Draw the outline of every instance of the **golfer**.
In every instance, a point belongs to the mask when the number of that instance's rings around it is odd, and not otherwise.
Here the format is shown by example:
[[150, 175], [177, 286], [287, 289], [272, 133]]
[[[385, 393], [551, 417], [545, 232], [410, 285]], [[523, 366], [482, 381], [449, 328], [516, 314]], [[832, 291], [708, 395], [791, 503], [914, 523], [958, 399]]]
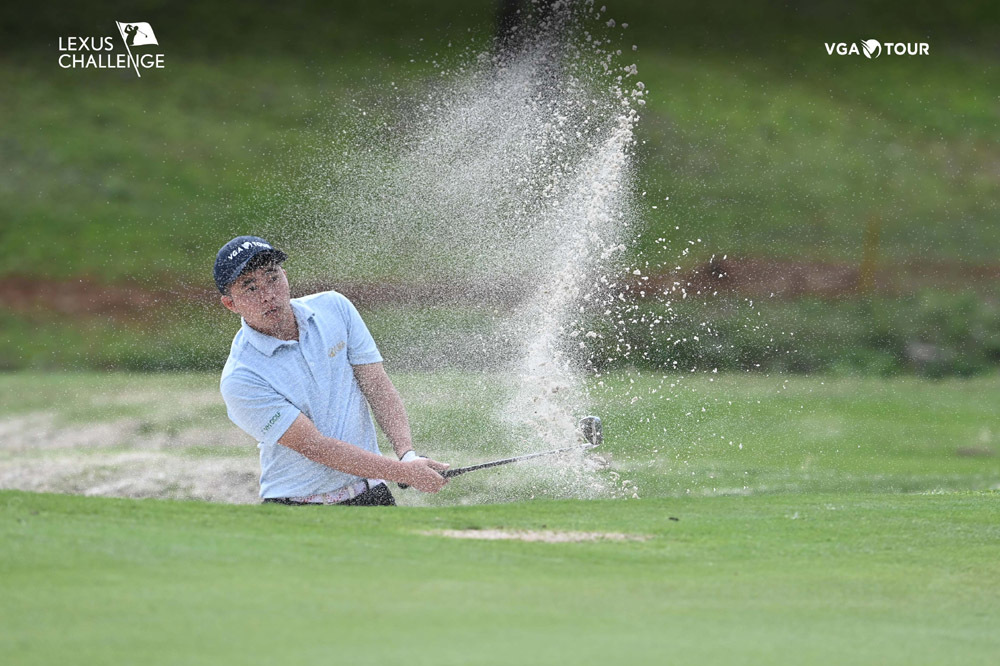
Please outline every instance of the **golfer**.
[[[425, 492], [438, 492], [447, 482], [439, 473], [449, 466], [417, 455], [413, 450], [408, 419], [400, 397], [383, 368], [381, 355], [357, 310], [347, 298], [333, 290], [291, 300], [287, 275], [281, 264], [288, 256], [260, 237], [242, 236], [230, 240], [218, 251], [213, 273], [224, 307], [241, 316], [241, 327], [234, 339], [219, 385], [231, 420], [259, 442], [261, 470], [260, 495], [265, 502], [299, 505], [327, 504], [377, 506], [396, 505], [385, 481], [404, 483]], [[400, 460], [387, 459], [380, 454], [369, 406]]]

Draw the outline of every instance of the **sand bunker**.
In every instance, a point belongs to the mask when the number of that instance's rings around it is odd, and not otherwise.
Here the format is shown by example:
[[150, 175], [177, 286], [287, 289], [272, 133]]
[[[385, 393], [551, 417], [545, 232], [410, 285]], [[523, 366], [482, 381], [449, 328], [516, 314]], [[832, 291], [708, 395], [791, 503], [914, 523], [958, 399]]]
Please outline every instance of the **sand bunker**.
[[242, 504], [258, 502], [258, 461], [254, 458], [182, 457], [159, 452], [133, 451], [104, 455], [73, 455], [0, 461], [0, 488], [42, 492], [50, 492], [113, 497], [183, 499]]
[[116, 497], [186, 499], [231, 503], [259, 503], [258, 486], [259, 466], [256, 449], [237, 429], [185, 428], [173, 433], [150, 429], [138, 418], [82, 424], [63, 424], [55, 413], [34, 412], [0, 419], [0, 489], [9, 489]]
[[648, 541], [652, 536], [609, 532], [592, 532], [541, 530], [465, 529], [467, 530], [441, 530], [420, 532], [428, 536], [441, 536], [460, 539], [495, 540], [515, 540], [531, 542], [559, 543], [607, 541]]

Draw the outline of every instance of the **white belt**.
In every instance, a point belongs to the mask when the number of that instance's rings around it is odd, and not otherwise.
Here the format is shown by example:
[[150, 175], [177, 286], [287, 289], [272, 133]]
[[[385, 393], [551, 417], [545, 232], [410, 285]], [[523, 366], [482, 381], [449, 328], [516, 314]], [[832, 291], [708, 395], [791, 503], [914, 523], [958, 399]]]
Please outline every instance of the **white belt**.
[[323, 493], [300, 497], [290, 497], [289, 500], [295, 502], [309, 504], [336, 504], [356, 497], [385, 482], [381, 479], [364, 479], [362, 480], [333, 492]]

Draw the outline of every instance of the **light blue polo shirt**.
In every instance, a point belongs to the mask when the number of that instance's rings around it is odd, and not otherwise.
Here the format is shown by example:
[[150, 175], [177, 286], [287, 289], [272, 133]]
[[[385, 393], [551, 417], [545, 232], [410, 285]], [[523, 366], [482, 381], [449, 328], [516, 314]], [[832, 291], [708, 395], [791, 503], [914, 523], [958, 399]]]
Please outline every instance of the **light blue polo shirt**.
[[340, 293], [329, 291], [291, 300], [291, 305], [298, 324], [299, 340], [283, 341], [256, 331], [244, 321], [232, 344], [230, 354], [223, 371], [220, 386], [231, 421], [258, 441], [261, 467], [260, 494], [261, 498], [302, 496], [335, 491], [360, 479], [311, 460], [277, 442], [301, 412], [311, 419], [323, 435], [342, 440], [373, 453], [379, 454], [374, 424], [366, 401], [355, 378], [352, 366], [381, 362], [382, 358], [371, 335], [353, 304]]

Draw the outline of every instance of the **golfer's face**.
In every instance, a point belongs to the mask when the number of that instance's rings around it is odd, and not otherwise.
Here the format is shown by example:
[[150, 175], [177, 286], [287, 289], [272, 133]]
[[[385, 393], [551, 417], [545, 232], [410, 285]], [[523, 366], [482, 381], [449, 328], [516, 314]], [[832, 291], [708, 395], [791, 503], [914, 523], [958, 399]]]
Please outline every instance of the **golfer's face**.
[[234, 282], [230, 289], [230, 294], [236, 311], [245, 318], [252, 327], [265, 329], [270, 328], [280, 321], [290, 307], [290, 293], [286, 272], [279, 266], [265, 266], [242, 275]]

